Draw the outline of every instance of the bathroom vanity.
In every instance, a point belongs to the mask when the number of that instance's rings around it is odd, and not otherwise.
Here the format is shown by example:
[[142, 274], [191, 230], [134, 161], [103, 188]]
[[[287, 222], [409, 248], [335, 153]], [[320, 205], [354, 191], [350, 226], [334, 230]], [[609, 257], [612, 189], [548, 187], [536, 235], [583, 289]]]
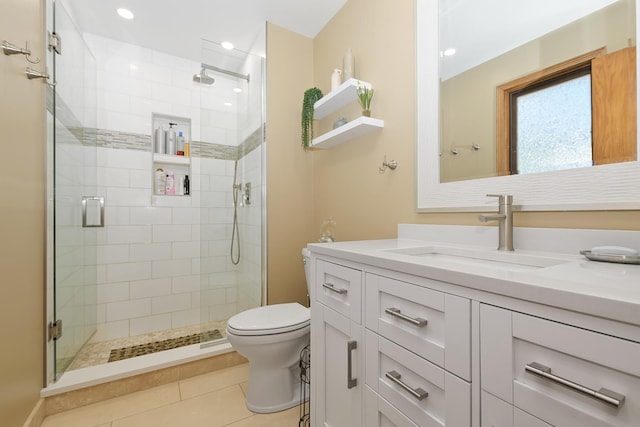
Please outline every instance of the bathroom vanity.
[[578, 252], [601, 244], [616, 244], [638, 248], [640, 233], [581, 230], [514, 229], [515, 252], [496, 251], [497, 231], [495, 227], [399, 225], [398, 239], [311, 245], [312, 351], [312, 425], [323, 427], [383, 426], [522, 427], [563, 426], [637, 426], [640, 421], [640, 266], [589, 261]]

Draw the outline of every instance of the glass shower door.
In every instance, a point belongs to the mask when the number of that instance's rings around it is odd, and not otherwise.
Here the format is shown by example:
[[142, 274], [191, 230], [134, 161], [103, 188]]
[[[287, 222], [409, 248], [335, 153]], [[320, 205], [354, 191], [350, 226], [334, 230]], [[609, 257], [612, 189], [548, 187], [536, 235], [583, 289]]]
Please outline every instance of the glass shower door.
[[103, 204], [97, 194], [96, 99], [96, 66], [95, 61], [70, 16], [59, 1], [48, 2], [47, 30], [59, 40], [48, 54], [48, 63], [52, 81], [57, 84], [48, 86], [47, 99], [49, 139], [49, 191], [53, 195], [52, 212], [49, 219], [51, 229], [49, 250], [54, 253], [50, 257], [50, 279], [53, 283], [52, 290], [53, 322], [50, 326], [49, 335], [53, 343], [53, 376], [55, 380], [69, 367], [79, 350], [96, 331], [97, 317], [97, 251], [100, 226], [103, 220]]

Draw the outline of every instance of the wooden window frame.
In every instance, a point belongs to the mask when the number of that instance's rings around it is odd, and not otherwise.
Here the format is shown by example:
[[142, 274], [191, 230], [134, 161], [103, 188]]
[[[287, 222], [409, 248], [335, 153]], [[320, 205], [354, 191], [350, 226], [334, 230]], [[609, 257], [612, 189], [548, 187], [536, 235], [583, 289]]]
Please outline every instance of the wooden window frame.
[[527, 88], [540, 85], [550, 81], [558, 79], [591, 65], [591, 61], [596, 58], [601, 56], [606, 55], [606, 48], [603, 47], [536, 72], [527, 75], [512, 81], [506, 83], [497, 87], [496, 98], [496, 110], [497, 114], [496, 129], [496, 165], [498, 176], [510, 175], [511, 168], [510, 161], [511, 151], [510, 142], [512, 129], [510, 117], [511, 113], [511, 100], [512, 94], [519, 92]]

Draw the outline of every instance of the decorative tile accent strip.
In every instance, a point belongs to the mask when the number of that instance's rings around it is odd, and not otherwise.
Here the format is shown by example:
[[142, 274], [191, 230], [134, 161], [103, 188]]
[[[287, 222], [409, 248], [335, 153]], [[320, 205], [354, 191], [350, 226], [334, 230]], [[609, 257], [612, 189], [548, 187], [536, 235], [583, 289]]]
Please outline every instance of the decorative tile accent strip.
[[[83, 127], [81, 123], [61, 97], [57, 96], [55, 100], [56, 119], [63, 124], [67, 132], [57, 131], [58, 142], [71, 144], [94, 145], [98, 147], [144, 151], [151, 151], [152, 139], [151, 135]], [[197, 141], [191, 141], [191, 148], [192, 156], [196, 157], [229, 160], [239, 160], [261, 145], [262, 141], [262, 128], [258, 128], [244, 141], [238, 147]], [[54, 108], [53, 103], [54, 93], [52, 87], [47, 87], [47, 110], [53, 114]]]
[[227, 160], [236, 160], [238, 153], [237, 147], [225, 145], [192, 141], [191, 144], [191, 155], [195, 157], [220, 159]]
[[258, 127], [238, 148], [237, 158], [240, 159], [247, 155], [252, 151], [260, 146], [262, 142], [262, 129]]
[[118, 349], [111, 350], [108, 362], [118, 361], [134, 357], [153, 353], [208, 341], [216, 340], [222, 338], [220, 331], [216, 329], [210, 331], [174, 338], [137, 345]]

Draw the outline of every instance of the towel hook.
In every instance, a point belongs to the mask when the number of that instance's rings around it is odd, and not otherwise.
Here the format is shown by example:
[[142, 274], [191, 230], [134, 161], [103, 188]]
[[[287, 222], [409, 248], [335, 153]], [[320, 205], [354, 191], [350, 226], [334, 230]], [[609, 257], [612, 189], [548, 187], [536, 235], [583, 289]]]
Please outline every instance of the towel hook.
[[37, 64], [41, 61], [39, 58], [31, 59], [31, 51], [29, 47], [29, 43], [27, 40], [25, 43], [25, 48], [21, 48], [5, 40], [4, 40], [2, 44], [2, 50], [5, 55], [11, 55], [20, 54], [25, 55], [25, 59], [32, 64]]
[[397, 167], [397, 161], [395, 160], [391, 160], [387, 161], [385, 156], [382, 164], [379, 168], [379, 173], [383, 174], [386, 170], [388, 168], [394, 171]]

